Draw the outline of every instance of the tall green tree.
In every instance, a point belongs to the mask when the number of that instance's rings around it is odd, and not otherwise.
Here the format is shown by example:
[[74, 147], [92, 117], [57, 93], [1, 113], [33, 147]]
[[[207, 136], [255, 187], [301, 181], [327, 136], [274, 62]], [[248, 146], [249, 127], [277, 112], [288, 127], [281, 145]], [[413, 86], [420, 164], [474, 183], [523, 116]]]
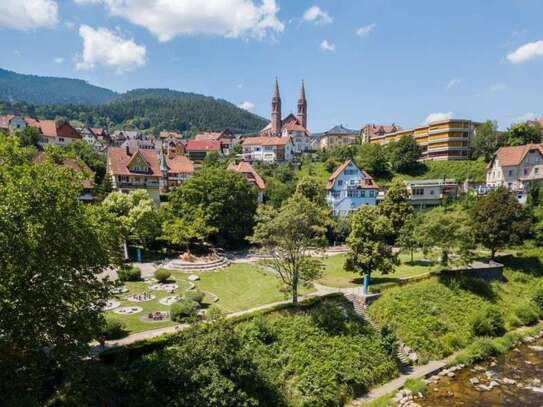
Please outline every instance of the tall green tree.
[[320, 206], [326, 206], [325, 195], [325, 191], [324, 186], [319, 183], [315, 178], [311, 177], [304, 177], [297, 183], [295, 192], [305, 197], [314, 203]]
[[395, 241], [404, 223], [414, 212], [413, 208], [409, 201], [409, 193], [405, 184], [401, 178], [397, 177], [392, 180], [392, 181], [386, 193], [383, 203], [378, 207], [381, 214], [382, 214], [390, 220], [392, 227], [392, 232], [391, 236]]
[[472, 159], [483, 158], [487, 163], [491, 160], [495, 152], [499, 146], [499, 136], [497, 122], [488, 120], [477, 127], [474, 135], [471, 141], [470, 155]]
[[543, 131], [541, 125], [537, 122], [527, 122], [523, 123], [519, 123], [511, 125], [507, 130], [507, 131], [503, 138], [502, 145], [509, 146], [514, 146], [527, 144], [532, 143], [541, 143], [543, 136]]
[[403, 135], [398, 141], [387, 144], [386, 149], [390, 166], [394, 171], [403, 172], [411, 170], [416, 164], [422, 153], [422, 147], [418, 145], [414, 137], [407, 135]]
[[204, 167], [193, 177], [171, 192], [169, 202], [173, 216], [187, 219], [189, 223], [193, 223], [199, 215], [203, 214], [207, 227], [214, 232], [208, 236], [211, 242], [223, 247], [238, 247], [246, 243], [246, 237], [250, 235], [252, 231], [257, 204], [257, 190], [241, 174], [216, 167]]
[[500, 188], [485, 195], [479, 198], [471, 210], [470, 214], [473, 226], [474, 234], [476, 241], [491, 251], [491, 259], [494, 259], [497, 251], [510, 245], [519, 244], [527, 237], [530, 227], [530, 219], [526, 211], [518, 202], [515, 196], [504, 188]]
[[387, 156], [386, 151], [384, 147], [378, 144], [372, 144], [366, 143], [361, 145], [355, 158], [355, 160], [358, 166], [372, 175], [382, 175], [388, 173]]
[[410, 215], [405, 221], [403, 225], [400, 229], [396, 243], [401, 249], [410, 253], [410, 260], [412, 264], [414, 261], [414, 252], [417, 248], [419, 246], [419, 242], [416, 235], [417, 219], [414, 215]]
[[344, 270], [356, 272], [369, 277], [374, 272], [379, 272], [385, 274], [392, 272], [398, 263], [397, 256], [393, 253], [392, 246], [388, 244], [388, 238], [392, 231], [392, 225], [390, 220], [386, 217], [382, 215], [376, 207], [368, 206], [362, 206], [351, 215], [351, 232], [347, 239], [347, 243], [349, 250], [344, 266]]
[[295, 195], [283, 205], [279, 211], [269, 206], [259, 206], [257, 213], [257, 221], [251, 241], [263, 249], [272, 258], [266, 261], [266, 265], [278, 275], [291, 294], [293, 303], [297, 305], [299, 285], [304, 282], [310, 281], [318, 277], [324, 265], [318, 258], [311, 256], [310, 250], [324, 247], [327, 241], [325, 234], [328, 221], [327, 210], [300, 195]]
[[207, 224], [204, 213], [203, 213], [201, 208], [199, 208], [193, 212], [191, 217], [177, 217], [169, 211], [167, 211], [166, 218], [162, 225], [162, 238], [174, 245], [181, 246], [190, 251], [191, 244], [202, 244], [208, 241], [210, 235], [216, 232], [216, 229]]

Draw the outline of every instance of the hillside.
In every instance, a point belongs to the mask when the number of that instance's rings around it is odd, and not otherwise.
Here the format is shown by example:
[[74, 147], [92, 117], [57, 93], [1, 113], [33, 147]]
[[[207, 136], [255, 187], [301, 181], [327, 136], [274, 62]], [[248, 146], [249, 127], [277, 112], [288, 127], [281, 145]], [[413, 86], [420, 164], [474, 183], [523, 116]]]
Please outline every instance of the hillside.
[[82, 80], [76, 79], [49, 77], [43, 77], [32, 75], [21, 74], [6, 70], [0, 68], [0, 100], [4, 101], [19, 102], [25, 102], [37, 105], [54, 104], [90, 104], [95, 105], [103, 103], [111, 99], [118, 94], [110, 90], [92, 85]]

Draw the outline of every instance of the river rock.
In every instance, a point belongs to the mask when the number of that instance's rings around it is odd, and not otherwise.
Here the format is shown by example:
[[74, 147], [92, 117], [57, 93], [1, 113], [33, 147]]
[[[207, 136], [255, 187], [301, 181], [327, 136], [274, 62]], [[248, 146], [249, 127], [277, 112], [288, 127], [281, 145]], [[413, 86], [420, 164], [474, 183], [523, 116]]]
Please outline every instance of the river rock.
[[533, 378], [535, 379], [532, 379], [532, 383], [536, 385], [537, 385], [541, 384], [541, 380], [537, 378]]
[[522, 339], [522, 341], [525, 343], [533, 343], [535, 340], [535, 338], [531, 336], [527, 336]]
[[503, 378], [502, 382], [507, 385], [512, 385], [516, 384], [516, 380], [505, 377], [506, 378]]
[[489, 385], [491, 389], [495, 387], [498, 387], [499, 385], [500, 384], [496, 381], [492, 380], [489, 384]]
[[190, 281], [196, 281], [200, 280], [200, 277], [198, 275], [192, 274], [188, 277], [189, 282]]
[[450, 372], [447, 373], [447, 376], [450, 378], [454, 378], [456, 374], [455, 373], [450, 371]]
[[526, 388], [533, 391], [533, 392], [542, 393], [543, 393], [543, 387], [531, 386], [527, 386]]
[[476, 385], [480, 383], [480, 382], [479, 378], [475, 377], [473, 377], [469, 379], [470, 383], [474, 385]]
[[543, 350], [543, 346], [530, 345], [529, 348], [533, 350], [538, 352], [542, 352]]

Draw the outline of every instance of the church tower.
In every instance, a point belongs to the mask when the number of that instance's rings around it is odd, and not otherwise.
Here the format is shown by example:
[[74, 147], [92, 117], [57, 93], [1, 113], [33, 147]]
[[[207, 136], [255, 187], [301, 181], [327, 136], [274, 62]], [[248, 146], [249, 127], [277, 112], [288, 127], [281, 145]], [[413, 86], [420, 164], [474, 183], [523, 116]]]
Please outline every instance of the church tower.
[[274, 137], [280, 135], [282, 126], [281, 101], [279, 90], [278, 81], [276, 77], [274, 90], [272, 98], [272, 102], [271, 125], [271, 132]]
[[298, 106], [298, 111], [297, 116], [298, 120], [303, 127], [307, 129], [307, 100], [306, 100], [304, 84], [303, 79], [302, 82], [297, 108]]

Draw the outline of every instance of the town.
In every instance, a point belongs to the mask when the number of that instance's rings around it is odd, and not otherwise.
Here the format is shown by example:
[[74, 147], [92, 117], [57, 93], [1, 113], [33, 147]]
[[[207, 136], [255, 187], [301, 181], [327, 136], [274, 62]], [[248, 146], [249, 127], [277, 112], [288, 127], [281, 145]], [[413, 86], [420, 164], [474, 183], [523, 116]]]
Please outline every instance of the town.
[[[0, 69], [0, 406], [344, 406], [348, 407], [527, 406], [543, 404], [543, 165], [543, 116], [537, 105], [538, 84], [532, 81], [542, 56], [543, 41], [527, 41], [538, 32], [541, 5], [529, 1], [515, 8], [508, 0], [490, 10], [474, 2], [428, 8], [417, 0], [408, 5], [361, 2], [288, 3], [282, 0], [222, 0], [203, 5], [195, 1], [33, 0], [33, 4], [0, 3], [0, 39], [9, 55]], [[417, 12], [426, 28], [415, 27], [405, 16]], [[465, 19], [465, 28], [442, 19], [444, 14]], [[490, 21], [496, 23], [493, 30], [482, 29]]]

